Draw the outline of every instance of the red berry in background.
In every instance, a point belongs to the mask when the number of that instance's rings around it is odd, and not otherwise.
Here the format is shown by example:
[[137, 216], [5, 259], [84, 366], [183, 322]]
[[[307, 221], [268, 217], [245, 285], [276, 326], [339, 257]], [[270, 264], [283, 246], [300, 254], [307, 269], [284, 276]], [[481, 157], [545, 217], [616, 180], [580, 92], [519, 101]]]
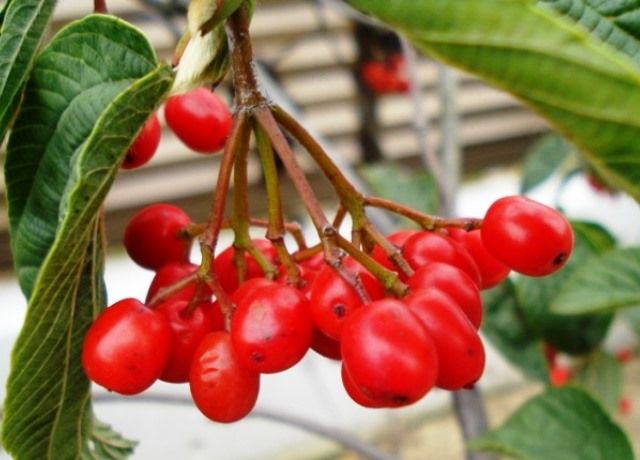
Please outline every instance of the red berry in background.
[[188, 382], [191, 362], [196, 349], [204, 336], [213, 331], [213, 325], [210, 316], [200, 308], [195, 308], [190, 314], [187, 310], [190, 301], [178, 299], [172, 299], [158, 305], [154, 310], [165, 317], [173, 333], [173, 338], [166, 366], [160, 376], [161, 380], [174, 383]]
[[404, 406], [415, 402], [421, 398], [435, 385], [439, 370], [439, 361], [434, 344], [424, 328], [417, 319], [402, 302], [394, 299], [383, 299], [369, 304], [353, 313], [345, 322], [341, 344], [343, 364], [355, 387], [375, 403], [388, 407]]
[[415, 271], [422, 266], [435, 262], [440, 262], [455, 266], [464, 271], [471, 277], [478, 287], [482, 285], [480, 272], [475, 262], [463, 246], [451, 238], [445, 235], [431, 231], [422, 231], [410, 237], [406, 242], [403, 248], [403, 256]]
[[[371, 255], [378, 263], [391, 270], [399, 272], [400, 278], [404, 281], [406, 280], [406, 276], [399, 269], [387, 256], [383, 249], [379, 245], [375, 245]], [[404, 245], [408, 239], [419, 232], [418, 230], [406, 229], [401, 229], [390, 234], [386, 237], [389, 242], [401, 251]]]
[[573, 232], [567, 219], [560, 213], [552, 208], [522, 196], [509, 196], [500, 199], [492, 204], [485, 215], [481, 229], [482, 241], [489, 252], [496, 258], [517, 272], [530, 276], [546, 276], [556, 271], [564, 265], [569, 258], [573, 247]]
[[341, 371], [341, 378], [346, 392], [349, 397], [355, 402], [364, 407], [371, 408], [378, 408], [385, 406], [381, 403], [374, 400], [368, 396], [354, 383], [352, 378], [348, 373], [345, 366], [342, 364]]
[[165, 104], [165, 118], [169, 126], [182, 142], [194, 151], [201, 153], [212, 153], [222, 149], [230, 133], [232, 125], [232, 116], [224, 101], [217, 95], [206, 88], [197, 88], [187, 93], [170, 97]]
[[480, 230], [465, 231], [460, 229], [449, 229], [449, 235], [457, 241], [464, 247], [474, 260], [480, 272], [482, 281], [481, 289], [489, 289], [496, 286], [506, 278], [510, 272], [510, 268], [506, 265], [499, 261], [489, 253], [483, 243]]
[[277, 284], [272, 287], [261, 287], [246, 296], [237, 306], [231, 322], [231, 340], [239, 361], [247, 368], [259, 373], [274, 373], [288, 369], [301, 360], [310, 347], [313, 331], [313, 324], [310, 316], [308, 300], [300, 291], [292, 287]]
[[628, 347], [623, 347], [625, 348], [620, 348], [617, 352], [616, 350], [615, 356], [618, 362], [622, 364], [627, 364], [631, 361], [633, 357], [633, 353], [632, 349]]
[[363, 82], [373, 93], [380, 94], [389, 94], [405, 92], [409, 90], [409, 82], [407, 77], [405, 68], [406, 66], [404, 57], [398, 53], [383, 61], [373, 60], [364, 63], [361, 68], [360, 75]]
[[[310, 303], [313, 320], [317, 327], [326, 335], [335, 340], [340, 340], [343, 324], [348, 316], [363, 305], [362, 300], [355, 289], [334, 269], [330, 265], [327, 265], [318, 273], [311, 287]], [[384, 289], [378, 280], [353, 259], [346, 256], [342, 261], [344, 268], [354, 275], [358, 274], [362, 285], [368, 294], [371, 300], [377, 300], [384, 297]]]
[[551, 385], [555, 387], [565, 386], [569, 381], [571, 374], [570, 370], [566, 367], [559, 365], [555, 364], [551, 366], [549, 377]]
[[[233, 293], [239, 286], [238, 273], [234, 261], [235, 248], [231, 245], [214, 258], [213, 267], [220, 283], [225, 291], [229, 294]], [[245, 249], [244, 254], [244, 258], [246, 270], [244, 280], [249, 280], [253, 278], [263, 277], [264, 273], [253, 257]], [[271, 243], [265, 239], [255, 239], [251, 241], [256, 247], [271, 263], [276, 264], [276, 253]]]
[[436, 385], [441, 388], [449, 390], [458, 390], [476, 382], [482, 375], [485, 363], [485, 354], [483, 344], [473, 325], [450, 297], [438, 290], [421, 290], [406, 296], [405, 301], [409, 310], [416, 315], [434, 342], [437, 352], [440, 365]]
[[618, 404], [618, 409], [619, 413], [623, 415], [627, 415], [631, 413], [632, 409], [632, 403], [630, 399], [626, 397], [623, 397], [619, 399]]
[[124, 233], [124, 246], [131, 259], [139, 265], [156, 271], [168, 263], [187, 263], [190, 246], [190, 242], [180, 237], [179, 232], [191, 223], [187, 214], [181, 209], [173, 205], [160, 203], [148, 206], [139, 211], [129, 220]]
[[154, 155], [159, 145], [161, 136], [161, 127], [158, 118], [154, 112], [147, 121], [129, 149], [120, 167], [127, 170], [137, 168], [147, 163]]
[[[198, 266], [190, 263], [170, 263], [160, 268], [156, 273], [149, 287], [146, 298], [147, 304], [158, 295], [160, 290], [170, 287], [181, 280], [193, 274], [198, 270]], [[194, 281], [189, 283], [183, 288], [170, 297], [164, 300], [175, 299], [181, 299], [191, 301], [196, 292], [198, 282]], [[207, 287], [203, 287], [204, 290], [203, 295], [210, 297], [211, 293]]]
[[260, 382], [259, 374], [247, 369], [241, 365], [236, 356], [228, 332], [213, 332], [203, 338], [194, 354], [189, 378], [190, 390], [194, 402], [198, 408], [205, 416], [214, 421], [224, 423], [229, 423], [242, 419], [253, 409], [258, 397]]
[[340, 342], [330, 338], [324, 334], [318, 329], [314, 328], [312, 339], [310, 346], [315, 352], [327, 358], [335, 360], [341, 360], [342, 357], [340, 348], [341, 346]]
[[545, 342], [543, 345], [543, 352], [548, 365], [551, 368], [555, 366], [557, 359], [558, 351], [556, 348], [549, 344]]
[[173, 338], [170, 327], [164, 316], [148, 308], [136, 299], [128, 298], [115, 303], [101, 312], [86, 334], [82, 352], [82, 364], [86, 374], [93, 381], [109, 390], [125, 395], [131, 395], [139, 393], [151, 386], [159, 377], [164, 369], [168, 360]]
[[466, 315], [477, 330], [480, 326], [483, 314], [482, 305], [479, 289], [472, 279], [463, 271], [456, 267], [451, 265], [436, 262], [425, 265], [419, 268], [412, 277], [408, 280], [408, 284], [412, 292], [424, 289], [435, 289], [447, 294]]

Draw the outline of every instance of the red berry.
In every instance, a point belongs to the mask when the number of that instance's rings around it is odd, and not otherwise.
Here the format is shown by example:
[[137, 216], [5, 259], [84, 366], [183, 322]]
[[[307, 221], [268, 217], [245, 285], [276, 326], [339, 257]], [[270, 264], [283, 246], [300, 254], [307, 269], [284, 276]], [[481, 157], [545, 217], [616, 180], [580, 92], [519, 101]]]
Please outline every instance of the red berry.
[[[390, 234], [386, 237], [389, 242], [401, 251], [404, 245], [408, 239], [419, 232], [418, 230], [406, 229], [401, 229]], [[406, 277], [387, 256], [383, 249], [379, 245], [375, 245], [371, 255], [378, 263], [391, 270], [399, 272], [401, 280], [405, 281]]]
[[346, 392], [353, 401], [364, 407], [371, 408], [376, 408], [385, 407], [382, 403], [374, 400], [368, 396], [354, 383], [345, 366], [341, 365], [341, 378]]
[[[190, 263], [170, 263], [160, 268], [156, 273], [150, 285], [146, 298], [147, 303], [156, 297], [161, 289], [167, 288], [187, 277], [197, 272], [198, 266]], [[197, 289], [197, 282], [195, 281], [189, 283], [183, 288], [173, 295], [165, 300], [174, 299], [181, 299], [189, 301], [193, 298]], [[211, 296], [211, 291], [204, 285], [202, 294], [207, 298]]]
[[325, 265], [324, 260], [324, 255], [321, 251], [308, 258], [300, 262], [301, 266], [311, 271], [318, 271], [322, 269]]
[[341, 360], [340, 342], [332, 339], [325, 335], [318, 328], [314, 328], [312, 339], [310, 346], [314, 351], [323, 356], [335, 360]]
[[[317, 275], [318, 270], [310, 269], [307, 265], [303, 265], [299, 264], [298, 267], [299, 272], [300, 280], [302, 284], [300, 288], [299, 288], [303, 294], [309, 298], [310, 295], [311, 286]], [[276, 280], [278, 283], [288, 285], [288, 276], [286, 267], [282, 264], [279, 268], [279, 274]]]
[[165, 317], [173, 333], [173, 338], [167, 363], [159, 379], [169, 382], [180, 383], [188, 381], [191, 362], [196, 349], [204, 336], [214, 330], [211, 318], [202, 308], [196, 308], [189, 314], [187, 307], [190, 301], [178, 299], [172, 299], [158, 305], [155, 310]]
[[231, 345], [229, 334], [225, 332], [213, 332], [204, 337], [194, 354], [189, 379], [191, 395], [198, 409], [207, 417], [215, 422], [229, 423], [242, 419], [253, 409], [258, 397], [260, 382], [259, 374], [247, 369], [240, 364]]
[[474, 282], [465, 272], [454, 266], [441, 263], [431, 263], [419, 268], [412, 277], [408, 280], [408, 284], [412, 291], [416, 291], [422, 289], [434, 289], [439, 290], [448, 295], [466, 315], [477, 330], [479, 328], [482, 320], [482, 302], [479, 290], [477, 286]]
[[619, 399], [618, 404], [618, 409], [620, 414], [624, 415], [628, 415], [632, 410], [632, 403], [630, 399], [626, 397], [623, 397]]
[[187, 262], [191, 242], [180, 237], [179, 232], [191, 223], [187, 214], [181, 209], [169, 204], [154, 204], [144, 208], [136, 213], [127, 224], [124, 234], [124, 244], [128, 254], [134, 262], [143, 267], [156, 270], [169, 263], [183, 263]]
[[440, 366], [436, 385], [441, 388], [449, 390], [457, 390], [474, 383], [481, 377], [485, 363], [485, 354], [483, 345], [473, 325], [450, 297], [438, 290], [422, 290], [411, 294], [404, 299], [409, 309], [417, 316], [433, 340], [437, 351]]
[[563, 266], [570, 256], [573, 246], [573, 232], [567, 219], [555, 209], [521, 196], [508, 196], [500, 199], [493, 203], [486, 214], [481, 229], [482, 241], [489, 252], [496, 258], [516, 271], [529, 276], [543, 276], [551, 274]]
[[225, 329], [225, 319], [219, 304], [218, 301], [209, 301], [198, 304], [198, 308], [202, 310], [207, 315], [208, 315], [211, 322], [212, 327], [211, 331], [221, 331]]
[[571, 373], [569, 369], [563, 366], [557, 365], [553, 365], [550, 370], [550, 374], [549, 376], [551, 385], [555, 387], [563, 386], [568, 383], [569, 379], [570, 379]]
[[482, 284], [480, 272], [475, 262], [466, 250], [457, 242], [445, 235], [431, 231], [423, 231], [414, 235], [407, 240], [403, 248], [403, 256], [415, 271], [420, 267], [435, 262], [440, 262], [455, 266], [464, 271], [471, 277], [478, 287]]
[[258, 289], [264, 287], [274, 287], [277, 283], [264, 277], [260, 277], [258, 278], [252, 278], [248, 280], [243, 282], [233, 293], [231, 297], [232, 302], [237, 306], [246, 297], [254, 292]]
[[167, 363], [172, 343], [172, 332], [165, 318], [160, 314], [148, 308], [136, 299], [128, 298], [120, 301], [102, 311], [85, 336], [82, 354], [82, 364], [88, 378], [111, 391], [126, 395], [137, 394], [151, 386], [160, 376]]
[[474, 260], [480, 271], [482, 283], [481, 289], [488, 289], [494, 287], [504, 280], [508, 275], [510, 271], [509, 267], [498, 260], [489, 253], [483, 243], [480, 230], [466, 231], [458, 229], [449, 229], [449, 234], [464, 247]]
[[628, 347], [623, 347], [625, 348], [621, 348], [614, 354], [619, 363], [625, 364], [629, 363], [632, 359], [633, 357], [633, 353], [632, 349]]
[[133, 169], [141, 166], [147, 163], [154, 155], [159, 145], [161, 136], [161, 129], [159, 120], [154, 112], [147, 121], [129, 149], [121, 165], [121, 169]]
[[272, 287], [262, 287], [245, 296], [243, 300], [238, 304], [231, 323], [231, 339], [239, 360], [247, 368], [260, 373], [274, 373], [288, 369], [301, 360], [308, 350], [312, 339], [313, 326], [306, 297], [297, 289], [276, 284]]
[[[344, 321], [351, 313], [363, 305], [362, 300], [355, 289], [334, 269], [326, 264], [323, 269], [318, 273], [311, 287], [310, 303], [313, 320], [318, 328], [329, 337], [339, 341]], [[351, 273], [358, 275], [361, 283], [371, 300], [381, 299], [384, 295], [384, 289], [377, 279], [367, 271], [358, 263], [349, 256], [342, 260], [343, 267]]]
[[341, 344], [343, 364], [357, 389], [375, 403], [388, 407], [404, 406], [415, 402], [421, 398], [434, 386], [438, 373], [438, 359], [434, 345], [426, 331], [417, 319], [400, 301], [392, 299], [383, 299], [369, 304], [353, 313], [345, 322]]
[[183, 143], [193, 150], [200, 153], [210, 153], [215, 152], [223, 148], [232, 126], [232, 117], [225, 103], [217, 95], [206, 88], [198, 88], [185, 94], [173, 96], [168, 99], [165, 106], [165, 117], [168, 125]]
[[[231, 246], [222, 251], [214, 260], [213, 267], [223, 289], [229, 294], [233, 293], [238, 287], [240, 283], [237, 270], [234, 262], [235, 248]], [[263, 277], [264, 273], [253, 257], [246, 251], [244, 251], [244, 258], [246, 270], [245, 272], [244, 281], [254, 278]], [[264, 254], [267, 259], [274, 264], [276, 263], [276, 252], [272, 245], [268, 240], [262, 239], [254, 239], [252, 241], [259, 251]]]

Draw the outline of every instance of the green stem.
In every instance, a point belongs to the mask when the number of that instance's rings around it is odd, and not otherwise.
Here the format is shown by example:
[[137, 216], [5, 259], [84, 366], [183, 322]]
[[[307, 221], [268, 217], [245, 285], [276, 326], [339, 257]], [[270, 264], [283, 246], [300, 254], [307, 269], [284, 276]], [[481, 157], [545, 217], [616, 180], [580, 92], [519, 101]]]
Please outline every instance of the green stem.
[[257, 148], [260, 158], [264, 175], [268, 206], [268, 225], [266, 237], [271, 241], [276, 251], [279, 260], [286, 269], [287, 277], [287, 282], [292, 285], [299, 286], [301, 279], [299, 269], [289, 253], [284, 243], [285, 227], [280, 191], [278, 174], [273, 151], [268, 138], [262, 127], [256, 122], [254, 130]]
[[408, 290], [408, 286], [401, 282], [396, 272], [387, 269], [381, 265], [374, 259], [367, 254], [363, 252], [349, 241], [340, 235], [337, 235], [336, 240], [338, 246], [345, 251], [354, 259], [358, 262], [368, 271], [381, 281], [385, 289], [392, 292], [396, 297], [401, 298], [407, 294]]

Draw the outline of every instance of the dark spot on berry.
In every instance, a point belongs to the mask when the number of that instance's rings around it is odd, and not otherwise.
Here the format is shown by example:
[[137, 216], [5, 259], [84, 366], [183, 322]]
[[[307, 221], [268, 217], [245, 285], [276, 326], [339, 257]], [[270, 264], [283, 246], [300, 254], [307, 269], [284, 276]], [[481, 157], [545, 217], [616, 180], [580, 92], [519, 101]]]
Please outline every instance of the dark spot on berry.
[[565, 253], [561, 253], [553, 260], [553, 264], [556, 265], [561, 265], [566, 259], [566, 255]]
[[265, 358], [263, 354], [259, 352], [252, 352], [251, 355], [251, 359], [256, 362], [259, 363], [263, 362]]
[[345, 316], [347, 310], [345, 305], [341, 304], [336, 304], [333, 308], [334, 313], [337, 317], [341, 318]]
[[406, 404], [408, 400], [408, 397], [404, 395], [394, 395], [392, 398], [392, 402], [395, 404]]

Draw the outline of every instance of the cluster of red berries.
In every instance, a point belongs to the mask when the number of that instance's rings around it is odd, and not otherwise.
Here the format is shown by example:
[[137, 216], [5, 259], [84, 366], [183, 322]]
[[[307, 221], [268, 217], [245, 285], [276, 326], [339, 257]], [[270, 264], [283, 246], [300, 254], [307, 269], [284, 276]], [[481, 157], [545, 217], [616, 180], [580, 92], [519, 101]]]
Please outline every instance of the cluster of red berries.
[[[90, 379], [110, 390], [125, 394], [140, 393], [158, 379], [170, 382], [188, 382], [194, 402], [205, 415], [214, 421], [231, 422], [246, 416], [256, 402], [261, 374], [284, 371], [299, 362], [310, 348], [329, 358], [342, 361], [342, 380], [346, 391], [355, 402], [367, 407], [399, 407], [416, 402], [435, 386], [452, 391], [471, 386], [480, 378], [486, 361], [483, 345], [477, 331], [482, 319], [481, 289], [494, 287], [512, 270], [539, 277], [561, 268], [571, 253], [574, 238], [568, 221], [557, 211], [523, 197], [506, 197], [495, 202], [486, 214], [481, 229], [468, 232], [451, 228], [439, 231], [400, 230], [387, 237], [398, 249], [412, 270], [400, 270], [377, 245], [370, 256], [389, 269], [397, 271], [410, 290], [403, 299], [390, 298], [380, 282], [352, 257], [343, 257], [340, 270], [324, 263], [321, 253], [299, 262], [302, 284], [289, 286], [284, 266], [273, 279], [267, 279], [256, 260], [245, 251], [244, 262], [233, 246], [225, 249], [213, 261], [212, 270], [235, 307], [228, 329], [218, 302], [213, 301], [211, 291], [193, 276], [199, 268], [188, 260], [190, 241], [184, 234], [191, 221], [181, 209], [165, 204], [152, 205], [135, 214], [126, 228], [124, 242], [130, 257], [139, 265], [157, 271], [147, 295], [147, 305], [135, 299], [125, 299], [104, 310], [87, 333], [83, 350], [83, 366]], [[257, 239], [251, 242], [273, 266], [279, 266], [275, 249], [268, 240]], [[244, 279], [240, 283], [236, 263], [244, 264]], [[160, 302], [153, 302], [163, 291], [172, 293]]]
[[404, 93], [408, 92], [410, 86], [406, 71], [406, 62], [404, 57], [399, 52], [390, 56], [385, 60], [371, 60], [362, 64], [360, 71], [360, 75], [363, 82], [374, 94], [385, 94]]
[[[218, 95], [206, 88], [202, 87], [183, 94], [170, 97], [165, 104], [164, 113], [167, 124], [180, 140], [191, 149], [199, 153], [208, 154], [217, 152], [223, 148], [232, 126], [232, 115], [224, 102]], [[149, 162], [156, 152], [161, 140], [161, 127], [158, 117], [155, 113], [150, 116], [127, 153], [121, 165], [121, 169], [135, 169]]]

